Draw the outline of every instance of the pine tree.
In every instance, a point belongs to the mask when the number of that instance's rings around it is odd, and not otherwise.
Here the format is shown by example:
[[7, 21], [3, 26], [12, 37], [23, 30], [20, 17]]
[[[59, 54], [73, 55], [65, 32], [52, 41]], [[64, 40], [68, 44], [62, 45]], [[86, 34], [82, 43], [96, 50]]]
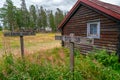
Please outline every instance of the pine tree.
[[36, 23], [37, 19], [36, 9], [34, 5], [31, 5], [30, 8], [30, 17], [31, 27], [34, 28], [36, 27]]
[[60, 24], [64, 17], [63, 11], [58, 8], [57, 9], [57, 10], [55, 14], [55, 25], [56, 27]]
[[52, 31], [56, 32], [54, 31], [56, 31], [55, 22], [55, 18], [52, 11], [50, 11], [49, 15], [48, 13], [49, 19], [49, 24], [52, 29]]
[[63, 11], [58, 8], [57, 9], [56, 14], [55, 12], [55, 16], [54, 13], [51, 11], [49, 11], [48, 15], [47, 12], [42, 6], [38, 8], [38, 7], [33, 6], [35, 5], [31, 5], [28, 12], [26, 5], [25, 0], [21, 0], [22, 4], [21, 2], [21, 8], [16, 8], [18, 7], [14, 6], [12, 1], [10, 0], [6, 0], [6, 3], [5, 3], [3, 8], [0, 8], [0, 18], [2, 19], [3, 25], [6, 28], [12, 31], [17, 31], [23, 29], [32, 29], [37, 27], [39, 29], [46, 29], [44, 28], [48, 27], [48, 23], [50, 28], [51, 27], [53, 31], [56, 31], [57, 26], [58, 26], [63, 19], [64, 17]]
[[45, 11], [41, 5], [40, 9], [41, 17], [41, 21], [42, 27], [45, 31], [45, 29], [47, 26], [47, 18], [46, 9]]
[[14, 6], [12, 1], [10, 0], [6, 0], [6, 2], [3, 7], [3, 8], [0, 9], [0, 17], [2, 18], [3, 26], [8, 29], [12, 31], [16, 31], [15, 30], [17, 27], [18, 26], [16, 22], [16, 13], [15, 15], [16, 11], [16, 7]]
[[16, 11], [16, 20], [18, 27], [19, 30], [22, 29], [23, 25], [23, 21], [22, 18], [23, 20], [22, 16], [23, 18], [22, 12], [20, 8], [17, 8]]
[[27, 11], [25, 0], [21, 0], [22, 2], [21, 6], [22, 14], [22, 28], [29, 29], [30, 29], [30, 16], [28, 10]]
[[42, 27], [42, 23], [41, 12], [39, 8], [38, 9], [38, 5], [36, 8], [37, 16], [37, 21], [36, 22], [37, 28], [39, 31]]

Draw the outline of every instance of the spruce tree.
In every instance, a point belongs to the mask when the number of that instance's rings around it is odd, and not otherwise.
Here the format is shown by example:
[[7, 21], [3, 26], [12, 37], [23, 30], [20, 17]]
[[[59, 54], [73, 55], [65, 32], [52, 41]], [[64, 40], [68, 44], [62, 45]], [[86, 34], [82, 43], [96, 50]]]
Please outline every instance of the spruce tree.
[[45, 31], [45, 29], [47, 26], [47, 17], [46, 10], [43, 10], [45, 9], [41, 6], [40, 8], [41, 20], [42, 27]]
[[3, 24], [3, 25], [5, 28], [10, 30], [11, 31], [15, 31], [16, 27], [17, 29], [16, 17], [16, 13], [15, 15], [16, 11], [16, 7], [14, 6], [12, 1], [10, 0], [6, 0], [6, 2], [2, 8], [0, 10], [0, 16], [2, 20]]
[[41, 12], [38, 6], [36, 7], [37, 15], [37, 19], [36, 23], [38, 31], [42, 28], [42, 23]]
[[56, 31], [55, 22], [55, 18], [52, 11], [51, 10], [48, 16], [49, 16], [49, 24], [52, 29], [53, 33], [54, 32]]
[[21, 0], [22, 2], [21, 6], [22, 16], [22, 28], [25, 29], [30, 29], [30, 16], [28, 10], [27, 11], [25, 0]]
[[34, 5], [31, 5], [30, 8], [29, 12], [30, 10], [30, 20], [31, 24], [30, 24], [32, 28], [35, 28], [36, 27], [36, 23], [37, 19], [36, 9]]
[[63, 11], [58, 8], [57, 7], [57, 11], [55, 13], [55, 25], [56, 27], [60, 24], [64, 17]]

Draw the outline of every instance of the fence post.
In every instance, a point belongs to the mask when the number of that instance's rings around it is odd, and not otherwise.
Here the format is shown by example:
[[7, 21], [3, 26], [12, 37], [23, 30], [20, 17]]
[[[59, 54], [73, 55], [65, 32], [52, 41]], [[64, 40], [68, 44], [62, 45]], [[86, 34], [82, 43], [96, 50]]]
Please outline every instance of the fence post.
[[74, 43], [72, 42], [70, 42], [70, 68], [71, 72], [75, 73], [74, 72]]
[[72, 75], [72, 79], [74, 80], [74, 33], [71, 33], [70, 36], [70, 68]]
[[21, 55], [23, 59], [24, 57], [24, 43], [23, 36], [20, 36], [20, 41], [21, 51]]

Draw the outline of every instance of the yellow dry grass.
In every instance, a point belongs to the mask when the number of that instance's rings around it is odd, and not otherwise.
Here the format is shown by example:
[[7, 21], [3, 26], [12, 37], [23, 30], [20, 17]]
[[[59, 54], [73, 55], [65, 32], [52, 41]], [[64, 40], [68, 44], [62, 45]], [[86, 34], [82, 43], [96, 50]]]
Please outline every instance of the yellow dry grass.
[[40, 52], [42, 51], [40, 51], [34, 54], [30, 54], [29, 56], [29, 54], [25, 56], [25, 60], [26, 59], [32, 63], [44, 64], [48, 64], [49, 62], [52, 66], [61, 65], [65, 65], [66, 58], [64, 57], [66, 57], [65, 50], [66, 49], [60, 48], [52, 48], [54, 49], [49, 49], [45, 51]]
[[[54, 38], [56, 34], [54, 33], [38, 33], [40, 34], [36, 34], [36, 36], [26, 36], [25, 35], [24, 40], [25, 54], [32, 54], [38, 52], [47, 51], [45, 50], [51, 49], [56, 47], [60, 47], [61, 45], [61, 43], [60, 45], [61, 41], [56, 41]], [[19, 37], [3, 37], [3, 35], [4, 34], [0, 33], [0, 54], [9, 53], [17, 54], [17, 55], [21, 53], [20, 50], [20, 42]], [[59, 34], [58, 32], [57, 34]]]

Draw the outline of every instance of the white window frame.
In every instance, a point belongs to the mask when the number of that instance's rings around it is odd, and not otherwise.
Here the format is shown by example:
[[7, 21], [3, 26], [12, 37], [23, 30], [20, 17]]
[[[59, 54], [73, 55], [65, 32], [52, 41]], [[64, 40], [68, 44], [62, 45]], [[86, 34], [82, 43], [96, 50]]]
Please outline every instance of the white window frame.
[[[100, 21], [95, 21], [97, 22], [88, 22], [87, 25], [87, 38], [98, 38], [99, 40], [100, 36]], [[90, 32], [90, 25], [93, 24], [97, 24], [97, 34], [95, 35], [91, 35]]]

